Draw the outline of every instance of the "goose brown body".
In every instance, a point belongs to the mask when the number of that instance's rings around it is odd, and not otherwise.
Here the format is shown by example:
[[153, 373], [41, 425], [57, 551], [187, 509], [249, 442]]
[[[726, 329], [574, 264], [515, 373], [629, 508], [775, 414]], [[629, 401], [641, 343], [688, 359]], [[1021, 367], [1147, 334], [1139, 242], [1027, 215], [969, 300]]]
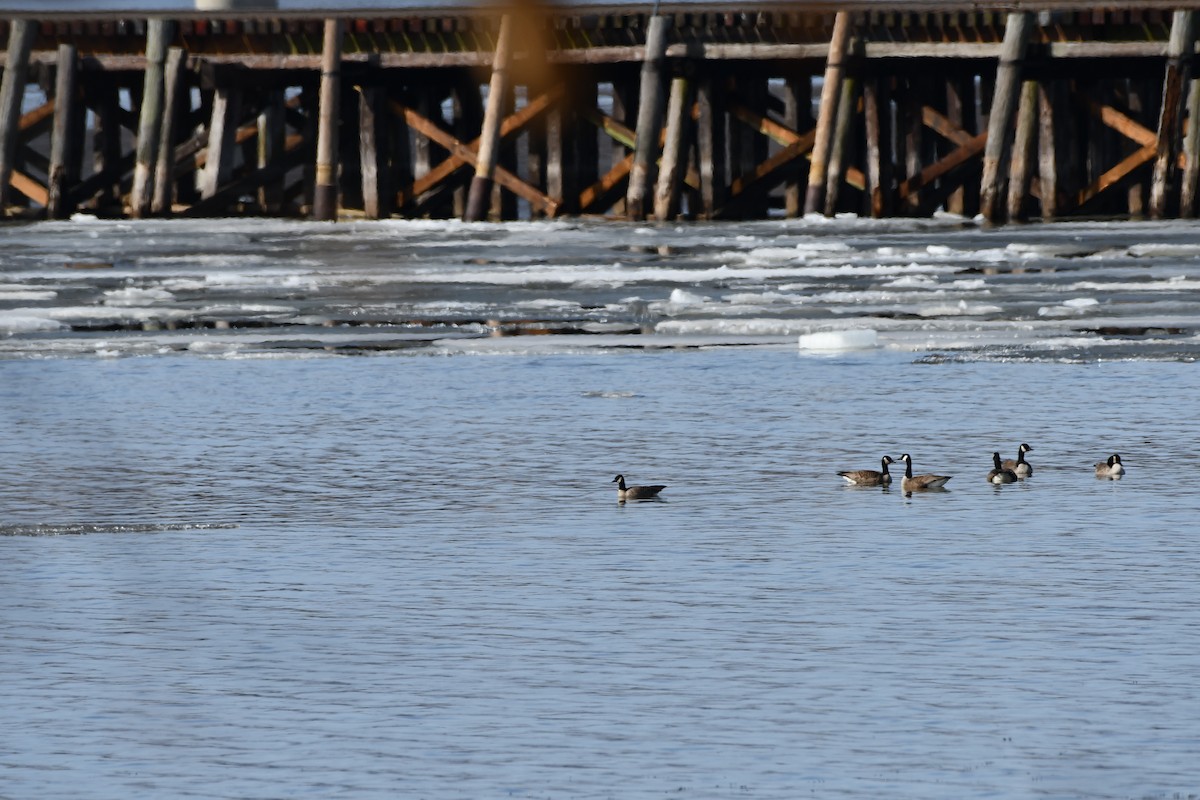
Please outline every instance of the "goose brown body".
[[649, 499], [657, 497], [662, 490], [666, 488], [666, 485], [637, 485], [627, 486], [623, 475], [619, 474], [611, 481], [617, 484], [618, 501], [642, 499]]
[[861, 470], [841, 471], [836, 473], [846, 480], [849, 484], [859, 486], [886, 486], [891, 484], [891, 476], [887, 466], [895, 461], [890, 456], [886, 455], [881, 458], [881, 471], [865, 469]]
[[952, 476], [929, 474], [913, 475], [911, 456], [906, 453], [901, 456], [900, 460], [906, 463], [905, 475], [901, 483], [902, 489], [906, 492], [940, 489], [950, 480]]
[[1095, 474], [1097, 478], [1119, 478], [1125, 473], [1125, 469], [1121, 461], [1119, 454], [1114, 453], [1105, 461], [1094, 464], [1095, 470]]
[[1005, 468], [1001, 461], [1000, 456], [998, 452], [993, 452], [993, 459], [994, 468], [988, 473], [987, 478], [988, 482], [995, 484], [1015, 483], [1018, 479], [1018, 476], [1014, 470]]
[[1029, 477], [1032, 473], [1032, 467], [1025, 459], [1025, 453], [1032, 451], [1032, 449], [1027, 443], [1021, 443], [1018, 449], [1018, 457], [1015, 459], [1005, 459], [1002, 465], [1003, 469], [1012, 470], [1018, 478]]

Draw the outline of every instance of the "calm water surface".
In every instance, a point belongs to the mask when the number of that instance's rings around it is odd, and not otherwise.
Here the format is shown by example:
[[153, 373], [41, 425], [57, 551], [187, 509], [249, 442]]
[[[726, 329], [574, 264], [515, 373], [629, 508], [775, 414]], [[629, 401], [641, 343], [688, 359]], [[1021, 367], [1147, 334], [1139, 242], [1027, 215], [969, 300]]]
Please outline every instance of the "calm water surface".
[[[771, 798], [1185, 798], [1200, 795], [1200, 629], [1196, 399], [1200, 394], [1200, 243], [1191, 224], [1034, 226], [986, 232], [965, 221], [802, 221], [655, 227], [570, 222], [484, 226], [440, 222], [319, 225], [258, 221], [113, 223], [86, 219], [6, 228], [0, 267], [0, 798]], [[845, 486], [836, 474], [909, 452], [917, 470], [954, 475], [946, 492], [915, 495]], [[797, 348], [798, 334], [874, 329], [878, 348], [822, 355]], [[1021, 441], [1032, 445], [1033, 478], [998, 488], [984, 482], [993, 450], [1012, 457]], [[634, 482], [668, 483], [663, 501], [618, 505], [611, 479], [620, 471]], [[1095, 480], [1091, 465], [1118, 451], [1130, 470], [1122, 481]]]
[[[760, 348], [549, 355], [238, 360], [161, 358], [0, 362], [4, 430], [2, 550], [0, 794], [6, 797], [841, 797], [1174, 797], [1199, 792], [1200, 644], [1194, 406], [1200, 380], [1190, 363], [913, 363], [911, 356], [882, 351], [826, 357]], [[923, 495], [845, 487], [834, 473], [905, 452], [923, 469], [954, 474], [948, 492]], [[1033, 444], [1034, 477], [1011, 487], [985, 484], [991, 450], [1013, 451], [1020, 440]], [[664, 502], [617, 505], [610, 479], [618, 470], [637, 480], [669, 483]], [[1089, 465], [1116, 449], [1130, 469], [1121, 482], [1094, 480]]]

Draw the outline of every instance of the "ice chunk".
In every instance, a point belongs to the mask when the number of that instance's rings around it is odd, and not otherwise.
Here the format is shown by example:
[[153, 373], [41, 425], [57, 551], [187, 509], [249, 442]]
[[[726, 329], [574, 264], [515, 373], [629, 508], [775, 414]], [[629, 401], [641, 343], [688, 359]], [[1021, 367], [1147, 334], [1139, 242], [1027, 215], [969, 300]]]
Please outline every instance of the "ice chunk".
[[852, 330], [826, 331], [807, 334], [799, 336], [799, 348], [807, 350], [822, 350], [826, 351], [868, 349], [876, 347], [878, 343], [877, 331], [870, 329], [850, 329]]

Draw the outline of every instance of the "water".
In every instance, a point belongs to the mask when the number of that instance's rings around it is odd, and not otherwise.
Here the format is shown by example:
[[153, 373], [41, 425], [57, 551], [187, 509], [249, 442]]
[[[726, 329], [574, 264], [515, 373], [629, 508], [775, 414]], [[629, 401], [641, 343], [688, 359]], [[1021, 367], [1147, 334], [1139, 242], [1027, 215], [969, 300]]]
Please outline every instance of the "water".
[[[1196, 494], [1189, 476], [1196, 448], [1196, 248], [1191, 225], [1070, 225], [984, 231], [951, 220], [879, 224], [853, 220], [653, 228], [602, 224], [476, 226], [400, 223], [327, 226], [253, 221], [130, 224], [85, 221], [8, 228], [0, 269], [0, 448], [0, 674], [0, 797], [756, 797], [1186, 797], [1200, 791]], [[845, 487], [835, 473], [911, 452], [917, 469], [955, 475], [943, 493]], [[798, 333], [866, 325], [879, 332], [879, 348], [828, 354], [801, 352]], [[993, 449], [1010, 458], [1028, 441], [1034, 477], [1008, 487], [984, 483]], [[617, 504], [611, 478], [669, 484], [662, 502]], [[1123, 481], [1095, 480], [1090, 466], [1115, 450], [1130, 469]], [[544, 335], [491, 336], [517, 330], [568, 331]]]

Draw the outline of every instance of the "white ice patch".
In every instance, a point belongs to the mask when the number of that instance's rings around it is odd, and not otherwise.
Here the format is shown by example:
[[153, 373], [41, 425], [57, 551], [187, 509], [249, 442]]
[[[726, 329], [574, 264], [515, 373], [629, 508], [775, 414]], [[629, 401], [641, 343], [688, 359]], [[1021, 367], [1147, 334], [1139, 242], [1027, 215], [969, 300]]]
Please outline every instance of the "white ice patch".
[[980, 303], [969, 303], [963, 299], [955, 304], [940, 304], [927, 306], [917, 309], [915, 313], [922, 317], [961, 316], [977, 316], [998, 313], [1003, 310], [1000, 306]]
[[1131, 246], [1127, 249], [1129, 254], [1136, 257], [1155, 257], [1159, 258], [1168, 257], [1184, 257], [1191, 258], [1200, 257], [1200, 245], [1179, 243], [1145, 243]]
[[17, 313], [6, 311], [0, 311], [0, 332], [11, 334], [64, 330], [66, 326], [56, 320], [22, 313]]
[[128, 288], [104, 292], [102, 301], [105, 305], [117, 307], [134, 307], [159, 302], [167, 303], [175, 301], [175, 296], [170, 292], [163, 289], [153, 288], [144, 288], [128, 287]]
[[53, 300], [58, 296], [58, 292], [51, 290], [26, 290], [18, 288], [12, 288], [0, 286], [0, 302]]
[[668, 306], [679, 308], [694, 307], [702, 306], [712, 301], [709, 297], [677, 288], [672, 291], [667, 303]]
[[884, 283], [884, 286], [899, 288], [928, 288], [935, 287], [939, 284], [933, 276], [922, 274], [918, 275], [905, 275]]
[[799, 347], [804, 350], [823, 351], [837, 351], [867, 349], [878, 347], [878, 333], [872, 329], [851, 329], [853, 330], [823, 331], [799, 336]]
[[1082, 315], [1088, 310], [1096, 308], [1100, 305], [1099, 300], [1092, 298], [1074, 298], [1063, 301], [1059, 306], [1043, 306], [1038, 308], [1038, 316], [1046, 318], [1063, 318]]

